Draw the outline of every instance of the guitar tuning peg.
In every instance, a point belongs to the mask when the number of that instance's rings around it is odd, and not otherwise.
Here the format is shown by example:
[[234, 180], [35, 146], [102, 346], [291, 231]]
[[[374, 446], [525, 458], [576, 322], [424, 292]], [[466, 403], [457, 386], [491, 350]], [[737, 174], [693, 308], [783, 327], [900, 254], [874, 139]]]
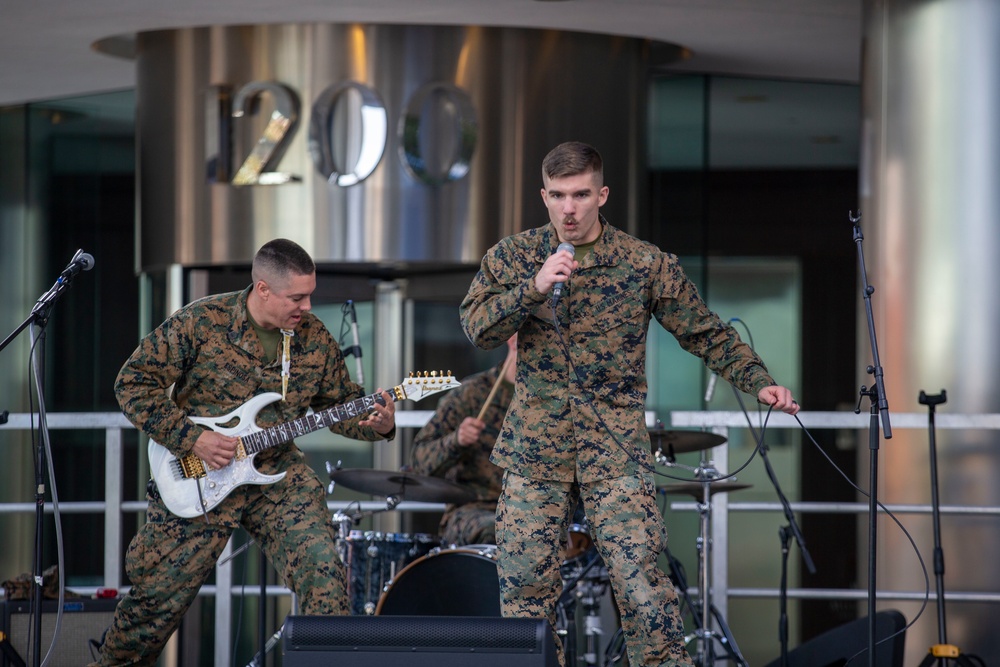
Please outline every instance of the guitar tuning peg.
[[414, 373], [415, 372], [411, 371], [409, 373], [409, 378], [413, 378], [414, 377]]

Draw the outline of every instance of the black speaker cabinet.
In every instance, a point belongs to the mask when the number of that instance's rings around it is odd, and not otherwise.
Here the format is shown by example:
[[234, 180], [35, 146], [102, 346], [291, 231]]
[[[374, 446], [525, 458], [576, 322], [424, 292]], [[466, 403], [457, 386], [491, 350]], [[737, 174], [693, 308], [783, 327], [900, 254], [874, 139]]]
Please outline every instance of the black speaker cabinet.
[[555, 667], [557, 662], [553, 636], [547, 621], [538, 619], [437, 616], [288, 616], [284, 625], [283, 644], [285, 667], [326, 667], [331, 664], [346, 667], [384, 667], [395, 665], [410, 667]]
[[[67, 599], [64, 603], [59, 638], [49, 663], [50, 667], [80, 667], [93, 661], [89, 640], [93, 639], [99, 642], [106, 628], [111, 624], [117, 600]], [[30, 638], [34, 628], [34, 621], [30, 611], [30, 601], [15, 600], [1, 603], [3, 630], [13, 648], [26, 664], [34, 664], [28, 660], [28, 650], [34, 648], [34, 641]], [[41, 657], [44, 658], [50, 644], [55, 626], [58, 601], [42, 601], [43, 609], [41, 624]], [[0, 666], [7, 667], [16, 664], [1, 653]]]

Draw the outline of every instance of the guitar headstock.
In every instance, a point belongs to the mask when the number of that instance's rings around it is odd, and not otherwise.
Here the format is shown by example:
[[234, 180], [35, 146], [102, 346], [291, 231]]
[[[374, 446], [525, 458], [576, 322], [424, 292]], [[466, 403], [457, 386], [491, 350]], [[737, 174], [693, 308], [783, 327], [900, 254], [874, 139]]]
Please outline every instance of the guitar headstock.
[[425, 371], [416, 373], [411, 372], [409, 377], [404, 379], [394, 390], [396, 394], [396, 400], [401, 400], [406, 398], [416, 401], [435, 393], [457, 388], [461, 383], [454, 378], [450, 371], [446, 374], [442, 371]]

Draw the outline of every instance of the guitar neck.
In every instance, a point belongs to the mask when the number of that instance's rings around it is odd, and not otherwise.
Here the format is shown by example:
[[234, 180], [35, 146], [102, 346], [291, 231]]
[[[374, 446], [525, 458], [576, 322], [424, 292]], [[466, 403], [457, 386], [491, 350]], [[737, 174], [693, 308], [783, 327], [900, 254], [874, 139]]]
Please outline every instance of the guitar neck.
[[[350, 402], [332, 407], [294, 420], [270, 427], [242, 437], [242, 443], [248, 455], [257, 453], [289, 441], [296, 437], [303, 436], [342, 421], [351, 419], [370, 412], [381, 398], [381, 393], [373, 393]], [[387, 393], [395, 399], [397, 391], [391, 390]]]

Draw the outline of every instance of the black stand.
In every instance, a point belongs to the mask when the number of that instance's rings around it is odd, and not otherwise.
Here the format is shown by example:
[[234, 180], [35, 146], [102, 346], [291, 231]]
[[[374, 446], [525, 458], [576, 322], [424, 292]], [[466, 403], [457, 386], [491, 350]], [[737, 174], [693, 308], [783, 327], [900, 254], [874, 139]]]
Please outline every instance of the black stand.
[[758, 448], [768, 476], [775, 490], [789, 525], [779, 528], [779, 535], [781, 542], [782, 563], [779, 596], [779, 607], [780, 611], [779, 626], [779, 638], [781, 650], [781, 666], [786, 667], [788, 656], [787, 578], [787, 564], [789, 549], [789, 538], [793, 536], [798, 544], [804, 561], [810, 574], [815, 574], [816, 569], [788, 500], [781, 488], [776, 475], [767, 454], [768, 448], [763, 442], [757, 439]]
[[935, 426], [935, 406], [946, 403], [947, 397], [946, 392], [943, 388], [939, 395], [928, 395], [921, 391], [918, 399], [921, 404], [929, 406], [929, 427], [930, 465], [934, 550], [934, 568], [936, 583], [938, 631], [939, 642], [930, 648], [929, 653], [920, 664], [920, 667], [928, 667], [935, 665], [942, 667], [950, 661], [959, 666], [974, 667], [973, 661], [968, 657], [963, 655], [957, 646], [948, 644], [946, 632], [944, 586], [943, 580], [944, 572], [944, 556], [941, 544], [936, 443]]
[[[43, 541], [44, 507], [46, 489], [45, 478], [46, 461], [44, 443], [48, 442], [48, 432], [45, 415], [43, 362], [39, 362], [35, 370], [39, 404], [39, 438], [34, 454], [35, 482], [35, 539], [33, 565], [33, 608], [34, 612], [32, 630], [33, 647], [30, 658], [35, 667], [41, 664], [41, 644], [43, 572]], [[49, 310], [71, 286], [72, 278], [82, 270], [90, 270], [94, 263], [93, 257], [81, 250], [77, 251], [69, 264], [49, 290], [39, 298], [28, 317], [0, 343], [0, 352], [28, 326], [38, 326], [39, 332], [32, 354], [44, 361], [45, 327], [48, 321]]]
[[868, 388], [861, 386], [859, 401], [855, 412], [860, 413], [861, 400], [866, 396], [870, 402], [869, 442], [870, 470], [868, 557], [868, 644], [869, 666], [875, 667], [876, 622], [876, 569], [878, 484], [879, 416], [881, 420], [885, 439], [891, 439], [892, 435], [884, 383], [883, 370], [880, 364], [871, 300], [871, 295], [875, 290], [868, 282], [862, 245], [863, 237], [859, 223], [862, 216], [849, 214], [849, 219], [855, 224], [853, 237], [857, 247], [862, 283], [862, 290], [866, 313], [870, 344], [872, 355], [872, 365], [867, 367], [867, 372], [875, 377], [875, 386]]
[[781, 544], [781, 566], [779, 600], [779, 631], [780, 653], [780, 667], [787, 667], [788, 661], [788, 625], [787, 602], [787, 568], [791, 533], [787, 526], [782, 526], [779, 530], [779, 536]]
[[25, 663], [10, 642], [6, 634], [0, 631], [0, 652], [12, 667], [25, 667]]
[[256, 666], [263, 667], [266, 665], [266, 638], [267, 634], [266, 625], [267, 597], [267, 563], [263, 547], [259, 547], [259, 592], [260, 596], [258, 614], [258, 638], [259, 660]]

